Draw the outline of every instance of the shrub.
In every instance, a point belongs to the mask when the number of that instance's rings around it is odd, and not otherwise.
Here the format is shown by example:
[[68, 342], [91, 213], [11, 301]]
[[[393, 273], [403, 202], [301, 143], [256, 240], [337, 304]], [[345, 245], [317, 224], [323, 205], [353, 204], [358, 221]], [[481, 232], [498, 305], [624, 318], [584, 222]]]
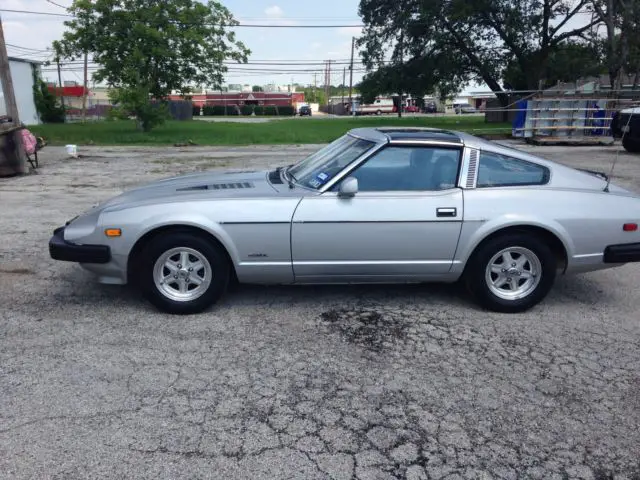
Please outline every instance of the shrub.
[[166, 119], [170, 117], [169, 110], [167, 102], [159, 101], [151, 101], [148, 88], [140, 85], [135, 87], [123, 87], [110, 91], [109, 96], [111, 101], [114, 105], [114, 115], [128, 115], [132, 114], [136, 118], [137, 126], [147, 133], [156, 126], [164, 123]]
[[65, 110], [54, 94], [50, 92], [45, 82], [34, 74], [34, 83], [33, 90], [35, 107], [40, 118], [43, 123], [64, 123], [65, 119]]
[[241, 108], [241, 115], [246, 116], [251, 115], [254, 111], [255, 106], [251, 105], [243, 105]]
[[292, 116], [295, 114], [295, 110], [293, 106], [281, 106], [283, 107], [278, 107], [278, 111], [280, 116]]
[[278, 114], [278, 107], [271, 105], [269, 106], [265, 106], [264, 109], [264, 115], [273, 116], [279, 115]]
[[[228, 116], [238, 115], [242, 113], [239, 110], [237, 105], [228, 105], [226, 106], [222, 105], [209, 105], [205, 106], [203, 112], [204, 116], [222, 116], [226, 114]], [[199, 116], [199, 110], [197, 114], [196, 114], [194, 109], [194, 116]], [[251, 114], [251, 109], [248, 114]]]

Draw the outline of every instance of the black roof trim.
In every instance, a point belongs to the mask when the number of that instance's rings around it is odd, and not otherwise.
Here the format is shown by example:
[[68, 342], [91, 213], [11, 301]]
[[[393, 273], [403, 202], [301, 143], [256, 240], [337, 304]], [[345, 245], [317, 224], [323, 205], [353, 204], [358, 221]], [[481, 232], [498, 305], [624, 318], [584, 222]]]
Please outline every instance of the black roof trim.
[[387, 136], [390, 141], [398, 140], [409, 141], [413, 140], [420, 141], [426, 141], [430, 140], [439, 141], [443, 141], [462, 144], [463, 142], [462, 138], [456, 134], [450, 131], [439, 129], [435, 129], [416, 127], [383, 127], [375, 129]]

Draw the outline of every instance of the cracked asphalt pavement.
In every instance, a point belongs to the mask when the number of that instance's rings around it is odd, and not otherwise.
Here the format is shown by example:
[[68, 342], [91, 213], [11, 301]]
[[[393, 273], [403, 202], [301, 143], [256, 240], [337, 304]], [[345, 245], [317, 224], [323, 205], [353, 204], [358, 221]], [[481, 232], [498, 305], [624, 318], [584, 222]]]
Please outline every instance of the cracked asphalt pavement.
[[[53, 229], [92, 205], [137, 184], [178, 173], [217, 168], [252, 168], [289, 164], [313, 150], [313, 146], [161, 149], [151, 148], [80, 148], [80, 159], [66, 159], [61, 148], [47, 147], [42, 153], [39, 174], [0, 181], [0, 478], [71, 479], [103, 478], [320, 479], [548, 479], [639, 480], [640, 470], [640, 266], [635, 265], [579, 276], [559, 278], [548, 300], [528, 313], [504, 315], [479, 310], [456, 286], [437, 285], [324, 287], [239, 287], [206, 313], [181, 318], [156, 312], [131, 288], [99, 285], [75, 264], [55, 262], [48, 257], [47, 243]], [[547, 157], [585, 168], [608, 170], [616, 152], [612, 147], [524, 147]], [[621, 153], [614, 181], [640, 192], [640, 157]]]

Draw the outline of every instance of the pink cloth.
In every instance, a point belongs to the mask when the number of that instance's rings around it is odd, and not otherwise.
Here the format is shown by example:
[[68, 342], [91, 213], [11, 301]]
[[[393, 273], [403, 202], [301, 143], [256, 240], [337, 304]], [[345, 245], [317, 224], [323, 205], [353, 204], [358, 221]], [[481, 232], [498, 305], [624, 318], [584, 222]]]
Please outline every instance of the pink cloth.
[[21, 138], [23, 145], [23, 147], [27, 155], [31, 155], [35, 153], [37, 148], [37, 139], [28, 129], [23, 129], [19, 132], [21, 133]]

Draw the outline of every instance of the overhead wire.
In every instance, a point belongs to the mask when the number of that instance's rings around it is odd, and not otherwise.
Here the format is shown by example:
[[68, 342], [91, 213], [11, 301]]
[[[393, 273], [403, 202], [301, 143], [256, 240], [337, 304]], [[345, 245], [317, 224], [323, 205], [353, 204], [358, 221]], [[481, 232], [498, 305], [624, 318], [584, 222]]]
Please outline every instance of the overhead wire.
[[47, 2], [55, 6], [62, 8], [66, 10], [69, 8], [59, 4], [52, 0], [44, 0]]
[[[237, 27], [244, 28], [352, 28], [360, 28], [364, 25], [346, 24], [325, 25], [311, 24], [291, 24], [281, 23], [289, 20], [282, 18], [271, 19], [273, 23], [258, 24], [246, 23], [229, 24], [219, 23], [211, 24], [200, 22], [175, 22], [175, 24], [184, 26], [187, 25], [212, 25], [222, 27], [229, 27], [233, 28]], [[37, 15], [74, 18], [74, 15], [51, 12], [36, 11], [0, 8], [0, 12], [15, 13]]]

